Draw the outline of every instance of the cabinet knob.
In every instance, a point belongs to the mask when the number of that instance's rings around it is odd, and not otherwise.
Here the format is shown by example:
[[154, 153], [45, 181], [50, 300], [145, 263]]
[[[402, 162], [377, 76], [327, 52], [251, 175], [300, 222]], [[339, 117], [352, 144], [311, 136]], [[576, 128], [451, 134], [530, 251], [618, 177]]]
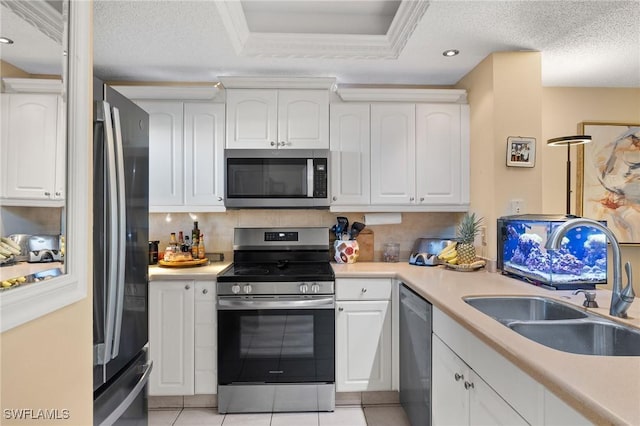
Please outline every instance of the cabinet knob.
[[276, 146], [276, 142], [272, 141], [270, 142], [270, 146]]
[[464, 377], [464, 376], [458, 373], [455, 373], [454, 377], [455, 379], [455, 381], [459, 381], [465, 378]]
[[420, 202], [423, 202], [424, 201], [424, 197], [421, 197], [420, 200]]
[[203, 289], [202, 292], [203, 294], [207, 294], [208, 293], [208, 289]]
[[414, 197], [410, 197], [410, 201], [412, 202], [416, 199]]
[[361, 290], [362, 293], [366, 293], [367, 292], [367, 288], [364, 288], [364, 286]]
[[279, 147], [280, 146], [284, 147], [286, 144], [286, 142], [282, 141], [279, 143]]
[[217, 197], [217, 201], [223, 201], [223, 198], [221, 197]]
[[186, 284], [188, 285], [185, 285], [185, 289], [188, 290], [190, 289], [190, 285]]
[[339, 307], [338, 309], [341, 313], [344, 309], [343, 307]]
[[467, 390], [472, 389], [474, 388], [474, 384], [471, 382], [469, 382], [465, 381], [464, 384], [465, 389]]
[[49, 192], [44, 192], [45, 197], [46, 196], [50, 196], [52, 194]]

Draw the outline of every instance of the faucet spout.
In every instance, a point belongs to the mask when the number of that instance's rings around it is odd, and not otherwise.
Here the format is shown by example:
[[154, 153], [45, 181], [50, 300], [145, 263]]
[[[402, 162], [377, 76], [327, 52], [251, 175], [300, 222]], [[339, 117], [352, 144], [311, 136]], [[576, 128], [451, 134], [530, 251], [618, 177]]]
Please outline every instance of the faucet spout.
[[569, 230], [583, 226], [595, 228], [603, 232], [608, 239], [612, 246], [613, 264], [613, 281], [612, 296], [610, 310], [610, 315], [622, 318], [627, 318], [627, 311], [634, 300], [635, 296], [632, 284], [632, 274], [630, 262], [626, 263], [625, 268], [627, 275], [628, 283], [626, 287], [622, 288], [622, 263], [620, 246], [615, 236], [610, 229], [598, 222], [587, 218], [575, 218], [562, 223], [552, 232], [545, 246], [549, 250], [555, 250], [559, 248], [563, 238]]

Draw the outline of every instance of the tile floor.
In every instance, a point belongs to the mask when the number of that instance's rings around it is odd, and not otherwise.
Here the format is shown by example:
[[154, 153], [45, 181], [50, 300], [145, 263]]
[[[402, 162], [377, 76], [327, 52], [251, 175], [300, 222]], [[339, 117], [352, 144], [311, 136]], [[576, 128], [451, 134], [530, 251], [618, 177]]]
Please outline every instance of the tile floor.
[[154, 409], [149, 411], [149, 426], [195, 426], [199, 425], [216, 426], [411, 426], [402, 408], [397, 405], [378, 405], [366, 407], [352, 407], [344, 406], [336, 407], [335, 412], [304, 413], [226, 414], [228, 415], [219, 414], [215, 408]]

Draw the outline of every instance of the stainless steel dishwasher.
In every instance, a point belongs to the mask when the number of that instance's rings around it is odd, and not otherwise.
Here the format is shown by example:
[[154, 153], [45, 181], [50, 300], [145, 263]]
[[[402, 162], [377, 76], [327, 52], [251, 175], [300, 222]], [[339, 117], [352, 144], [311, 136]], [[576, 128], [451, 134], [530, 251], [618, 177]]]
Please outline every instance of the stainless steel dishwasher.
[[401, 282], [400, 289], [400, 301], [399, 305], [400, 327], [399, 341], [400, 347], [400, 401], [409, 419], [412, 426], [423, 425], [431, 425], [431, 400], [432, 316], [432, 305]]

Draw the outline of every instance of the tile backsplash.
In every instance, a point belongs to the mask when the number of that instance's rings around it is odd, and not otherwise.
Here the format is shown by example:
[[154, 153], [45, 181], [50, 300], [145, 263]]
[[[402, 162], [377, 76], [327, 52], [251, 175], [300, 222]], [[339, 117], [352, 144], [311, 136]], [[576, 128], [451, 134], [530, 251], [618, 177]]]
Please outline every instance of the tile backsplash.
[[[200, 230], [205, 236], [206, 252], [223, 252], [226, 260], [232, 260], [233, 248], [233, 230], [237, 227], [312, 227], [317, 226], [331, 228], [336, 221], [336, 216], [346, 216], [352, 224], [355, 221], [364, 222], [363, 213], [334, 213], [324, 210], [300, 209], [267, 210], [241, 209], [218, 213], [149, 213], [149, 240], [160, 240], [160, 248], [162, 252], [169, 242], [170, 233], [182, 231], [190, 236], [194, 220], [198, 221]], [[373, 225], [368, 228], [374, 232], [374, 261], [381, 261], [383, 247], [386, 242], [396, 242], [400, 244], [400, 261], [407, 261], [415, 240], [420, 237], [453, 237], [458, 223], [462, 217], [463, 213], [402, 213], [402, 223], [390, 225]]]

